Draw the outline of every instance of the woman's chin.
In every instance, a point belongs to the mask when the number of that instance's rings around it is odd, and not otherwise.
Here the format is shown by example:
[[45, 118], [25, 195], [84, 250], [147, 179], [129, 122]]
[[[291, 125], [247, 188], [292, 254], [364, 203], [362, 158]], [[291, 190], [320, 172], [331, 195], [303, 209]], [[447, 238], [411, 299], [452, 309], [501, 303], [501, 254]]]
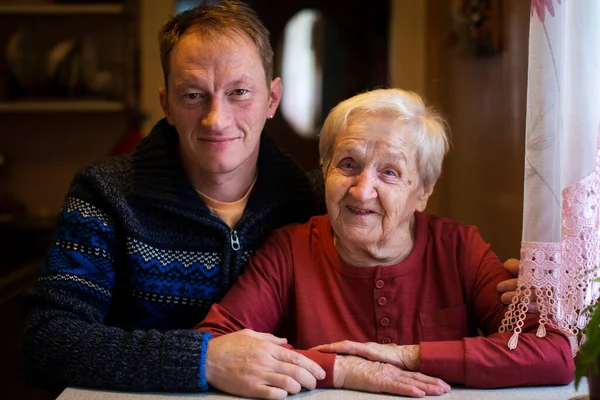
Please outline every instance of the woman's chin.
[[375, 241], [368, 235], [358, 232], [353, 232], [343, 236], [339, 236], [339, 240], [343, 246], [353, 251], [369, 251]]

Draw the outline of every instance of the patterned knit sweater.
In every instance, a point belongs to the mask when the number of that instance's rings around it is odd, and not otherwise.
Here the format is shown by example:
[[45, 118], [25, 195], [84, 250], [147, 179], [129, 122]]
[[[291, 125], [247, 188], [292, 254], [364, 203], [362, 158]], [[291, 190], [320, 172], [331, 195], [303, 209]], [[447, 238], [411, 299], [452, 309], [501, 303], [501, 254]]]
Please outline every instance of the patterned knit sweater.
[[258, 177], [239, 225], [233, 230], [209, 211], [188, 180], [180, 163], [177, 132], [162, 119], [130, 155], [108, 159], [85, 168], [76, 175], [59, 216], [53, 242], [38, 282], [28, 294], [25, 302], [26, 320], [23, 341], [24, 376], [30, 383], [53, 389], [75, 386], [134, 391], [160, 390], [175, 391], [199, 391], [206, 387], [200, 359], [205, 353], [208, 336], [192, 329], [206, 314], [211, 304], [220, 300], [242, 271], [251, 253], [262, 244], [272, 230], [288, 223], [307, 221], [310, 216], [324, 211], [317, 203], [309, 180], [293, 159], [282, 153], [263, 132], [258, 163]]

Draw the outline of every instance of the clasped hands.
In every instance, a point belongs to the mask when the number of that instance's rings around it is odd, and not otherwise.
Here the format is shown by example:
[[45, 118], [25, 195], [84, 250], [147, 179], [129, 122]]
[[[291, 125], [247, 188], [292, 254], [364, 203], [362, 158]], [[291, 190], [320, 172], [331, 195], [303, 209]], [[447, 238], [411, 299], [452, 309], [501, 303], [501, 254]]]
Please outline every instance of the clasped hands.
[[[304, 388], [310, 390], [315, 388], [318, 380], [325, 378], [325, 371], [315, 362], [297, 352], [281, 346], [286, 343], [286, 339], [279, 338], [273, 335], [246, 329], [209, 340], [205, 368], [207, 381], [214, 387], [228, 393], [241, 396], [268, 399], [284, 399], [289, 394], [295, 394]], [[450, 391], [450, 386], [440, 379], [427, 376], [418, 372], [419, 364], [419, 345], [405, 346], [389, 345], [343, 341], [315, 347], [313, 350], [338, 353], [336, 358], [333, 379], [335, 387], [362, 391], [420, 397], [427, 395], [440, 395]]]

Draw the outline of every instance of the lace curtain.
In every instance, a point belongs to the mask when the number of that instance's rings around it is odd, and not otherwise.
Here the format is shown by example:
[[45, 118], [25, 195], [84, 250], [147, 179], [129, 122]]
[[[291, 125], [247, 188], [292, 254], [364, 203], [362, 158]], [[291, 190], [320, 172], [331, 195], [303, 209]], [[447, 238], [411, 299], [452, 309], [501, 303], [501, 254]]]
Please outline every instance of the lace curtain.
[[598, 283], [592, 282], [599, 276], [600, 180], [599, 137], [600, 127], [600, 0], [532, 0], [529, 45], [523, 230], [518, 295], [510, 306], [501, 329], [515, 331], [509, 342], [509, 348], [515, 349], [528, 306], [535, 293], [540, 313], [540, 323], [537, 336], [544, 337], [547, 323], [569, 333], [574, 355], [585, 339], [583, 332], [589, 317], [585, 307], [599, 299]]

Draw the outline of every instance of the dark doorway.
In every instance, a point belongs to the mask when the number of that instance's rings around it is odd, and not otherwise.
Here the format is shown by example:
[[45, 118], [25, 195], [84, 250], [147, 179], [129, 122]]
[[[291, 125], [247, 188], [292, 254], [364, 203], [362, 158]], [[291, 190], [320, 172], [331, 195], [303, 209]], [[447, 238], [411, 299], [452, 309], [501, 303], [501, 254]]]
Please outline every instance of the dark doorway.
[[[297, 14], [306, 9], [316, 10], [323, 17], [318, 25], [319, 44], [316, 50], [321, 73], [321, 96], [315, 129], [317, 132], [328, 111], [340, 101], [363, 91], [389, 85], [388, 76], [388, 44], [389, 0], [373, 0], [368, 2], [356, 0], [302, 0], [275, 2], [271, 0], [252, 0], [247, 3], [256, 10], [271, 33], [271, 40], [275, 53], [275, 71], [278, 76], [282, 70], [282, 47], [286, 25]], [[292, 125], [284, 116], [280, 109], [274, 119], [268, 122], [267, 129], [271, 135], [283, 149], [294, 156], [306, 170], [318, 168], [318, 140], [316, 136], [304, 137], [298, 134]], [[283, 96], [294, 95], [286, 91], [286, 83], [284, 78], [283, 87]], [[295, 107], [302, 108], [302, 103], [297, 103]]]

